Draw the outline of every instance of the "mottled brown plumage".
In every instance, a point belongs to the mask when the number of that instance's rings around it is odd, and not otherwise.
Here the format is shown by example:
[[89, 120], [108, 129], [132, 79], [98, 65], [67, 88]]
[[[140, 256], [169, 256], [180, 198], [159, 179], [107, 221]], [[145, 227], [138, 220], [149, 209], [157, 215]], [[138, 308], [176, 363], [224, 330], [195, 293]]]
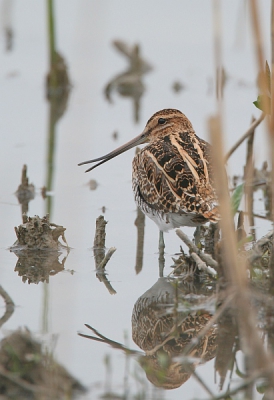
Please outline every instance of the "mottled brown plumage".
[[142, 134], [105, 156], [78, 164], [80, 165], [103, 160], [85, 172], [89, 171], [119, 154], [139, 144], [150, 142], [133, 158], [133, 166], [132, 181], [135, 200], [140, 209], [158, 225], [161, 232], [181, 226], [198, 226], [209, 221], [217, 222], [219, 218], [216, 195], [213, 185], [212, 171], [210, 163], [210, 145], [196, 135], [191, 123], [183, 113], [174, 109], [164, 109], [154, 114], [148, 121]]
[[[200, 338], [190, 352], [184, 354], [186, 347], [197, 337], [212, 318], [212, 314], [209, 310], [214, 310], [215, 300], [208, 292], [206, 287], [190, 286], [182, 280], [174, 280], [167, 278], [161, 278], [136, 301], [132, 314], [132, 339], [146, 354], [142, 361], [142, 365], [146, 372], [148, 379], [156, 386], [171, 389], [181, 386], [191, 375], [191, 370], [202, 362], [206, 362], [215, 357], [216, 349], [217, 326], [213, 324]], [[193, 363], [185, 365], [183, 361], [179, 362], [179, 357], [183, 354], [192, 358]]]

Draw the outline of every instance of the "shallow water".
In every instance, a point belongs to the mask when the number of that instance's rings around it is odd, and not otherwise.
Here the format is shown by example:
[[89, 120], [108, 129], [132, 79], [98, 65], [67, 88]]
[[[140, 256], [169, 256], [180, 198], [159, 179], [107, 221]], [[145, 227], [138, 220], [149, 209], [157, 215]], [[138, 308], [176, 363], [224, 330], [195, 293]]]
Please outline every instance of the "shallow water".
[[[76, 332], [91, 333], [83, 325], [87, 323], [112, 340], [127, 344], [132, 349], [138, 349], [131, 339], [131, 315], [136, 300], [158, 280], [158, 229], [150, 220], [145, 221], [144, 257], [142, 270], [137, 276], [135, 270], [137, 230], [134, 224], [137, 213], [131, 190], [131, 162], [135, 150], [125, 153], [88, 174], [84, 174], [84, 167], [76, 166], [79, 162], [105, 154], [140, 133], [149, 117], [160, 108], [179, 108], [191, 119], [198, 136], [208, 140], [207, 119], [215, 110], [212, 28], [212, 5], [211, 1], [193, 2], [173, 0], [167, 5], [158, 1], [132, 3], [124, 0], [96, 2], [58, 0], [55, 4], [55, 15], [57, 48], [66, 61], [72, 86], [66, 112], [56, 125], [56, 136], [53, 175], [51, 222], [64, 226], [67, 242], [71, 248], [64, 265], [64, 270], [49, 278], [49, 283], [25, 284], [14, 270], [17, 258], [7, 249], [17, 240], [13, 228], [21, 223], [21, 208], [14, 194], [20, 182], [22, 166], [27, 163], [29, 180], [36, 187], [36, 197], [29, 204], [29, 216], [44, 216], [47, 211], [47, 203], [40, 194], [40, 189], [46, 184], [49, 117], [49, 106], [45, 94], [45, 78], [48, 68], [47, 28], [45, 3], [28, 0], [24, 2], [10, 1], [7, 14], [2, 15], [1, 47], [2, 59], [0, 70], [1, 90], [0, 108], [1, 120], [1, 153], [0, 160], [2, 174], [0, 196], [1, 229], [0, 234], [1, 284], [16, 304], [14, 315], [1, 327], [1, 338], [17, 328], [26, 326], [52, 349], [57, 360], [91, 390], [85, 398], [95, 399], [109, 389], [128, 399], [143, 392], [146, 399], [207, 398], [207, 394], [203, 387], [192, 377], [178, 389], [162, 392], [147, 381], [141, 368], [135, 360], [130, 360], [127, 367], [124, 355], [102, 343], [97, 343], [78, 336]], [[228, 78], [225, 88], [225, 117], [226, 149], [230, 148], [249, 126], [252, 115], [260, 116], [252, 103], [257, 98], [255, 59], [251, 43], [249, 15], [245, 2], [232, 1], [223, 3], [223, 59]], [[113, 105], [104, 98], [103, 89], [112, 78], [126, 70], [128, 61], [120, 55], [111, 44], [116, 39], [123, 40], [130, 46], [139, 42], [142, 57], [154, 68], [144, 76], [145, 91], [140, 101], [140, 115], [138, 124], [134, 122], [133, 100], [112, 92]], [[95, 220], [102, 212], [105, 206], [106, 232], [106, 247], [116, 246], [117, 250], [107, 265], [107, 277], [118, 294], [110, 295], [105, 286], [96, 277], [92, 247], [95, 231]], [[165, 276], [171, 272], [172, 258], [182, 244], [174, 231], [166, 235]], [[214, 393], [218, 393], [218, 386], [214, 382], [214, 359], [196, 369]], [[264, 138], [264, 129], [260, 126], [256, 135], [256, 166], [260, 167], [268, 156]], [[246, 147], [242, 145], [230, 160], [229, 168], [230, 174], [242, 174]], [[10, 21], [14, 34], [11, 51], [6, 51], [3, 30], [5, 21]], [[265, 39], [267, 44], [270, 2], [264, 1], [261, 10]], [[256, 223], [258, 237], [262, 236], [271, 225], [258, 219]], [[186, 88], [177, 94], [171, 89], [174, 81], [180, 81]], [[96, 190], [90, 190], [88, 184], [91, 179], [98, 183]], [[107, 354], [111, 357], [109, 372], [104, 361]], [[191, 237], [194, 230], [187, 228], [185, 232]], [[64, 249], [59, 261], [68, 254]], [[259, 213], [261, 204], [258, 200], [256, 207]], [[3, 11], [7, 3], [1, 1]], [[1, 311], [5, 307], [1, 299]], [[118, 139], [112, 138], [115, 131]]]

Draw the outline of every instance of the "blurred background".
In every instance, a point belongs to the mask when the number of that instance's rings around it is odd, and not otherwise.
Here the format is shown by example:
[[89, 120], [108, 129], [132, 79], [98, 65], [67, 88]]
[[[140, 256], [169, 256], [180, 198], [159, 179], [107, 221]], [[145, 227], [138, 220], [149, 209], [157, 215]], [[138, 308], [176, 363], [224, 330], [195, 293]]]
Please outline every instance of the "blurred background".
[[[90, 391], [82, 398], [95, 399], [107, 392], [117, 393], [117, 398], [172, 399], [205, 397], [204, 388], [193, 378], [174, 391], [161, 391], [148, 382], [142, 369], [134, 360], [126, 361], [124, 355], [100, 343], [92, 342], [76, 335], [79, 331], [87, 333], [84, 324], [88, 323], [113, 340], [123, 343], [134, 349], [139, 349], [131, 340], [131, 315], [135, 301], [158, 280], [158, 229], [152, 221], [145, 220], [143, 259], [136, 275], [137, 228], [134, 224], [137, 214], [131, 188], [131, 166], [134, 150], [125, 153], [88, 174], [78, 163], [107, 153], [139, 134], [153, 113], [164, 108], [178, 108], [190, 119], [198, 136], [208, 141], [207, 120], [216, 110], [216, 97], [213, 42], [213, 2], [194, 0], [146, 1], [106, 0], [102, 2], [78, 0], [34, 1], [0, 0], [0, 86], [1, 174], [0, 197], [0, 278], [0, 282], [15, 304], [14, 312], [1, 328], [1, 338], [20, 327], [26, 327], [53, 352], [55, 358]], [[256, 65], [251, 31], [249, 3], [244, 0], [221, 1], [222, 50], [223, 63], [224, 131], [227, 151], [250, 126], [252, 116], [258, 117], [261, 113], [252, 105], [258, 94]], [[58, 259], [59, 274], [57, 268], [40, 283], [18, 268], [17, 256], [8, 249], [17, 239], [13, 228], [22, 224], [22, 207], [15, 194], [20, 183], [24, 164], [32, 189], [33, 199], [29, 202], [27, 215], [42, 217], [49, 213], [51, 222], [66, 228], [65, 235], [70, 251], [63, 249]], [[115, 246], [117, 250], [107, 265], [107, 277], [117, 294], [111, 295], [103, 283], [96, 278], [94, 257], [92, 251], [96, 219], [102, 213], [107, 221], [106, 247]], [[268, 158], [264, 125], [258, 128], [255, 139], [255, 165], [259, 170]], [[259, 2], [266, 54], [269, 60], [270, 34], [270, 1]], [[174, 231], [166, 234], [166, 275], [171, 272], [172, 256], [179, 251], [181, 243]], [[230, 158], [228, 168], [230, 177], [243, 175], [246, 147], [242, 146]], [[197, 368], [212, 390], [218, 390], [214, 380], [214, 361]], [[261, 237], [270, 225], [268, 221], [256, 220], [257, 236]], [[262, 213], [265, 206], [258, 193], [255, 213]], [[188, 227], [185, 231], [191, 237], [194, 231]], [[1, 298], [0, 306], [4, 314], [5, 306]]]

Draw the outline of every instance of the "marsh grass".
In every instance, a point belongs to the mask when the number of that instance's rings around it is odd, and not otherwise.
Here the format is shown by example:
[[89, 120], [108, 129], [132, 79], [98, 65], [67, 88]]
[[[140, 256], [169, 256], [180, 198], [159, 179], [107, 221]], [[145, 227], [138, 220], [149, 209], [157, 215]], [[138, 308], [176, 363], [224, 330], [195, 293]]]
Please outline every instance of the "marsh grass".
[[[217, 90], [216, 114], [209, 119], [209, 128], [211, 140], [214, 144], [212, 151], [215, 185], [219, 202], [221, 218], [220, 224], [222, 233], [222, 238], [219, 244], [220, 258], [226, 284], [221, 290], [233, 294], [232, 306], [238, 327], [240, 347], [244, 355], [245, 363], [245, 377], [246, 381], [241, 388], [245, 390], [245, 398], [252, 398], [252, 388], [254, 383], [259, 377], [263, 377], [267, 383], [267, 398], [273, 398], [274, 392], [274, 367], [272, 350], [265, 346], [258, 328], [257, 316], [252, 305], [252, 294], [248, 280], [247, 268], [248, 264], [239, 257], [233, 217], [231, 210], [225, 170], [223, 166], [226, 158], [224, 152], [224, 138], [222, 126], [223, 114], [223, 99], [220, 91]], [[251, 22], [254, 38], [254, 45], [259, 68], [259, 72], [264, 71], [264, 56], [258, 15], [259, 11], [256, 0], [252, 0], [250, 4]], [[215, 32], [214, 37], [215, 59], [215, 69], [220, 71], [222, 64], [222, 40], [220, 4], [217, 0], [213, 2]], [[247, 160], [245, 180], [247, 197], [254, 196], [249, 187], [253, 171], [252, 142], [254, 135], [254, 129], [250, 128], [246, 136], [249, 140], [249, 152], [247, 156]], [[273, 109], [272, 116], [266, 116], [268, 132], [269, 147], [271, 151], [272, 167], [274, 150], [273, 141], [274, 136]], [[262, 110], [266, 109], [267, 83], [265, 74], [261, 74], [264, 78], [260, 80], [260, 91], [262, 95]], [[249, 205], [247, 214], [251, 215], [251, 203]], [[263, 113], [257, 122], [264, 119]], [[273, 60], [272, 62], [272, 83], [273, 81]], [[240, 142], [233, 148], [233, 152], [237, 148]], [[224, 398], [219, 395], [213, 398]], [[217, 81], [217, 89], [221, 82]], [[271, 276], [271, 261], [269, 264]], [[272, 32], [273, 30], [273, 17], [272, 19]], [[256, 127], [253, 121], [252, 127]]]

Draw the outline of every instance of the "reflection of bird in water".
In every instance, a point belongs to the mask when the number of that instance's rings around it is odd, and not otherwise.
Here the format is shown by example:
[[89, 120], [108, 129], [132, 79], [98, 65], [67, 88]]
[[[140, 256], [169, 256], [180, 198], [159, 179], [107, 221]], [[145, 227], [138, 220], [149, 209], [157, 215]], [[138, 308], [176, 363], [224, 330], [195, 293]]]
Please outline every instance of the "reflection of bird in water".
[[191, 123], [184, 114], [177, 110], [171, 109], [165, 109], [154, 114], [148, 121], [144, 130], [140, 135], [113, 151], [104, 156], [80, 163], [79, 165], [100, 161], [85, 172], [87, 172], [139, 144], [150, 143], [133, 158], [133, 166], [132, 181], [135, 200], [140, 209], [157, 224], [160, 230], [160, 243], [163, 242], [162, 232], [181, 226], [198, 226], [209, 221], [217, 222], [219, 218], [216, 196], [212, 183], [212, 169], [210, 163], [210, 145], [196, 135]]
[[[152, 287], [139, 298], [135, 304], [132, 315], [132, 336], [134, 341], [147, 355], [140, 360], [141, 365], [144, 369], [149, 380], [156, 386], [171, 389], [179, 387], [191, 376], [191, 372], [201, 361], [206, 362], [213, 358], [216, 352], [216, 337], [217, 329], [215, 324], [208, 330], [188, 356], [198, 359], [185, 365], [173, 357], [179, 357], [183, 352], [185, 348], [198, 334], [212, 317], [214, 307], [212, 299], [206, 292], [206, 288], [190, 287], [183, 282], [161, 278]], [[175, 281], [178, 285], [176, 289]]]

